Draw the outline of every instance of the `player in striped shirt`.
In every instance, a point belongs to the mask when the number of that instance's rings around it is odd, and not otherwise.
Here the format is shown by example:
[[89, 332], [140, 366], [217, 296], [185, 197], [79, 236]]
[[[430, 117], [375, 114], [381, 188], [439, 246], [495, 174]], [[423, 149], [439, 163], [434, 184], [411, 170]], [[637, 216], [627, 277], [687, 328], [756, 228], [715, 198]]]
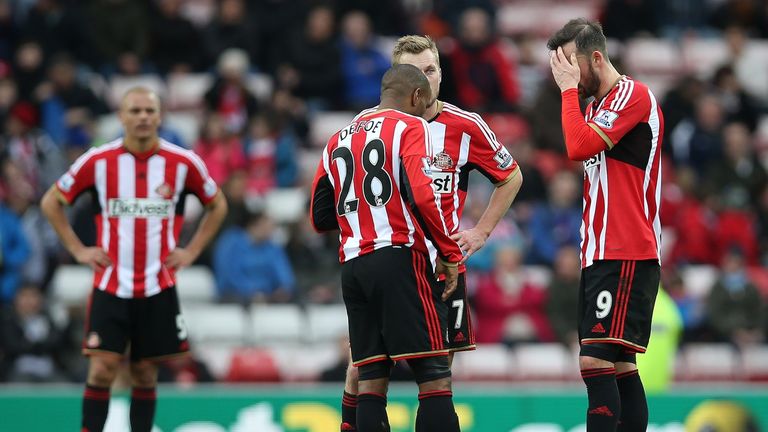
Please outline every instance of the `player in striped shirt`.
[[[381, 103], [377, 109], [361, 115], [330, 138], [324, 150], [313, 185], [311, 215], [312, 224], [319, 232], [340, 228], [343, 297], [347, 311], [353, 364], [360, 369], [360, 392], [356, 423], [360, 431], [389, 431], [385, 408], [387, 387], [393, 360], [408, 360], [419, 388], [419, 412], [416, 420], [426, 431], [459, 431], [458, 419], [453, 408], [447, 342], [447, 308], [444, 302], [455, 289], [462, 254], [458, 245], [450, 238], [433, 185], [429, 131], [426, 122], [420, 117], [432, 100], [429, 81], [419, 69], [411, 65], [394, 65], [384, 75], [381, 86]], [[433, 268], [435, 253], [437, 257], [437, 272], [446, 275], [445, 289], [437, 285]], [[434, 255], [428, 246], [429, 242], [435, 246]]]
[[[82, 432], [101, 432], [107, 417], [111, 385], [116, 376], [126, 349], [130, 348], [130, 370], [133, 388], [130, 412], [131, 431], [151, 431], [156, 403], [157, 361], [189, 352], [187, 332], [179, 307], [175, 285], [175, 274], [178, 269], [192, 263], [217, 231], [227, 211], [226, 202], [198, 155], [158, 138], [157, 131], [160, 124], [160, 101], [156, 94], [144, 88], [133, 88], [125, 94], [118, 109], [125, 137], [85, 152], [48, 191], [42, 199], [41, 208], [66, 248], [80, 264], [90, 265], [94, 270], [93, 290], [89, 299], [83, 351], [90, 361], [82, 409]], [[63, 206], [71, 204], [83, 193], [91, 194], [98, 236], [96, 247], [87, 247], [80, 241], [66, 218]], [[176, 244], [182, 223], [185, 198], [191, 192], [205, 205], [206, 214], [190, 243], [184, 249]]]
[[[636, 354], [645, 352], [650, 335], [652, 314], [660, 277], [661, 226], [659, 220], [661, 177], [660, 159], [664, 120], [655, 97], [645, 84], [620, 74], [611, 63], [606, 53], [606, 40], [599, 23], [575, 19], [570, 21], [548, 41], [552, 73], [562, 92], [562, 121], [568, 158], [584, 163], [584, 208], [581, 228], [582, 242], [581, 248], [582, 268], [579, 317], [580, 367], [588, 391], [587, 431], [625, 431], [645, 431], [648, 423], [648, 410], [643, 387], [636, 365]], [[584, 116], [579, 108], [579, 96], [592, 99]]]
[[[448, 347], [451, 353], [451, 361], [454, 351], [475, 350], [475, 338], [470, 317], [470, 309], [467, 302], [464, 261], [485, 244], [486, 239], [510, 207], [522, 184], [522, 174], [514, 159], [478, 114], [466, 111], [438, 99], [441, 77], [438, 51], [434, 41], [427, 36], [409, 35], [398, 39], [392, 53], [392, 64], [411, 64], [422, 70], [429, 80], [433, 99], [432, 103], [421, 117], [428, 121], [432, 141], [431, 174], [434, 186], [439, 198], [439, 205], [449, 232], [465, 253], [459, 269], [459, 277], [457, 289], [446, 301], [449, 311], [449, 336]], [[495, 187], [485, 212], [475, 227], [464, 231], [458, 231], [466, 198], [469, 173], [474, 169], [483, 174]], [[355, 407], [357, 390], [357, 371], [351, 364], [347, 374], [342, 404], [342, 430], [354, 430]], [[360, 116], [376, 109], [372, 108], [362, 112]]]

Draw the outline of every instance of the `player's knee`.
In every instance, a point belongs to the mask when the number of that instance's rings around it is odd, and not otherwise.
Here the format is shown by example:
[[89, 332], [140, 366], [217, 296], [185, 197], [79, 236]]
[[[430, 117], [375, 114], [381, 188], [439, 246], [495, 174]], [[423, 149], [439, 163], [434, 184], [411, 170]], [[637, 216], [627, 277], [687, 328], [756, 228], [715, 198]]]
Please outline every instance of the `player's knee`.
[[100, 387], [109, 387], [114, 381], [117, 375], [120, 365], [120, 360], [117, 358], [102, 356], [92, 356], [89, 363], [88, 377], [87, 380], [88, 384]]
[[130, 370], [131, 374], [132, 386], [146, 388], [155, 386], [157, 381], [157, 366], [151, 362], [143, 361], [131, 363]]
[[389, 360], [382, 361], [378, 361], [373, 363], [366, 364], [357, 368], [358, 378], [359, 381], [367, 381], [376, 380], [384, 378], [389, 378], [391, 372], [392, 364]]
[[354, 366], [351, 362], [350, 362], [347, 369], [347, 380], [357, 382], [359, 379], [359, 368]]
[[450, 389], [450, 379], [451, 373], [449, 360], [448, 356], [436, 356], [432, 357], [420, 358], [408, 360], [408, 362], [414, 374], [415, 379], [418, 384], [421, 384], [433, 381], [448, 379], [448, 389]]
[[582, 344], [580, 348], [580, 358], [579, 356], [580, 368], [583, 370], [587, 369], [608, 368], [615, 367], [615, 364], [622, 354], [623, 350], [621, 345], [609, 343], [597, 343], [595, 344]]
[[586, 356], [582, 356], [579, 358], [580, 370], [592, 369], [607, 368], [614, 367], [614, 364], [608, 361], [598, 358]]

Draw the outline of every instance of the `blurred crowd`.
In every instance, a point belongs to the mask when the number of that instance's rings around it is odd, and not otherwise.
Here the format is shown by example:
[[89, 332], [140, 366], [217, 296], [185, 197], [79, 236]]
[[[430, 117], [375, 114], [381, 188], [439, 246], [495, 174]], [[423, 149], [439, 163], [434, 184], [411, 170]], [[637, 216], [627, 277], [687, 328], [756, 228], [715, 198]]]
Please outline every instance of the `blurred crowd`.
[[[378, 103], [380, 78], [389, 65], [389, 50], [399, 34], [428, 33], [439, 42], [443, 78], [440, 99], [481, 114], [523, 168], [524, 186], [511, 210], [467, 267], [478, 343], [559, 342], [571, 345], [575, 340], [575, 316], [580, 271], [578, 253], [581, 217], [581, 165], [566, 160], [560, 124], [560, 97], [549, 71], [542, 34], [501, 32], [497, 25], [501, 7], [514, 9], [516, 1], [424, 0], [399, 1], [357, 0], [0, 0], [0, 306], [0, 380], [37, 381], [80, 379], [84, 369], [78, 359], [82, 329], [76, 313], [66, 319], [49, 310], [49, 285], [57, 266], [72, 262], [39, 212], [38, 199], [82, 152], [118, 137], [105, 135], [101, 126], [118, 105], [117, 82], [205, 83], [198, 99], [165, 102], [166, 111], [194, 114], [198, 127], [191, 141], [168, 123], [161, 130], [162, 138], [198, 152], [230, 201], [230, 212], [219, 236], [198, 262], [213, 269], [219, 301], [241, 303], [340, 303], [336, 235], [315, 235], [305, 218], [288, 222], [271, 218], [266, 197], [278, 190], [307, 191], [321, 145], [313, 137], [314, 118], [332, 111], [353, 113]], [[622, 65], [621, 42], [638, 38], [726, 38], [729, 59], [707, 74], [678, 73], [668, 91], [655, 93], [666, 117], [661, 222], [664, 228], [663, 286], [677, 304], [684, 323], [683, 341], [727, 341], [737, 345], [766, 343], [768, 283], [768, 69], [744, 48], [755, 42], [768, 43], [768, 4], [757, 0], [698, 1], [618, 0], [578, 2], [592, 5], [607, 34], [619, 47], [610, 53], [619, 70], [633, 76], [633, 70]], [[472, 177], [462, 227], [472, 227], [486, 207], [492, 186]], [[693, 264], [717, 268], [713, 287], [706, 297], [692, 295], [681, 275]], [[77, 233], [90, 245], [96, 239], [88, 197], [82, 197], [70, 213]], [[169, 380], [193, 366], [170, 365]], [[193, 210], [182, 237], [198, 222]]]

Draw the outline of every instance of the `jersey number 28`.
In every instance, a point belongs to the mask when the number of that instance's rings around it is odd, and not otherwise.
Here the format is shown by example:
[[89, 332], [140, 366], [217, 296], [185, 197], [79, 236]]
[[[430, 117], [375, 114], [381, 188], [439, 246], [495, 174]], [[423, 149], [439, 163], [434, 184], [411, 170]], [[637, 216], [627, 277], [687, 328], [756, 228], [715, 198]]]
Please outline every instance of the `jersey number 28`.
[[[385, 149], [384, 142], [380, 139], [373, 139], [364, 145], [362, 156], [362, 164], [365, 175], [362, 182], [363, 194], [364, 199], [370, 206], [379, 207], [386, 205], [392, 195], [392, 180], [384, 168], [385, 162]], [[358, 210], [359, 200], [354, 194], [350, 195], [355, 170], [354, 157], [349, 147], [338, 147], [332, 153], [332, 160], [341, 159], [344, 163], [345, 169], [344, 176], [340, 170], [339, 175], [342, 181], [342, 187], [337, 204], [337, 212], [340, 217]]]

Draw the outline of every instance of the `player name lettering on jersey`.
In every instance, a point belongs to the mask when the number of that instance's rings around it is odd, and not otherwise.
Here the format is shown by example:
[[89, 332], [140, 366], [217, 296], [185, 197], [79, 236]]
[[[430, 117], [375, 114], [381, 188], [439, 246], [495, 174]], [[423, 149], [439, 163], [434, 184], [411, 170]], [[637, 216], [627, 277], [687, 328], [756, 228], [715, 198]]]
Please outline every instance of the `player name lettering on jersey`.
[[339, 139], [344, 140], [348, 136], [363, 131], [372, 133], [376, 133], [380, 127], [383, 121], [382, 119], [377, 119], [373, 120], [353, 121], [350, 125], [343, 129], [339, 133]]
[[108, 213], [109, 217], [121, 217], [144, 218], [157, 217], [165, 219], [171, 217], [174, 204], [172, 200], [151, 198], [134, 198], [130, 199], [118, 198], [113, 198], [108, 200]]

